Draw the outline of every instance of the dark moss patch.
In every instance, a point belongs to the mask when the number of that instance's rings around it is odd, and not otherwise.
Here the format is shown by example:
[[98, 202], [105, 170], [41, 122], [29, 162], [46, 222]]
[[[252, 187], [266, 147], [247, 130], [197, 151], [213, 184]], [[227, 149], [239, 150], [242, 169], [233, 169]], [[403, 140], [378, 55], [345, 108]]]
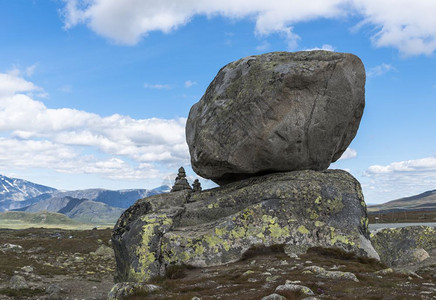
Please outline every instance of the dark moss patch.
[[195, 268], [194, 267], [187, 265], [171, 265], [171, 266], [166, 267], [165, 278], [172, 279], [180, 279], [185, 277], [186, 275], [187, 270], [192, 270]]
[[16, 290], [8, 288], [3, 288], [5, 289], [0, 289], [0, 295], [5, 295], [11, 297], [17, 298], [26, 297], [30, 297], [43, 295], [45, 292], [44, 290], [40, 289], [32, 289], [28, 288], [24, 289]]
[[273, 245], [268, 247], [262, 246], [253, 247], [244, 252], [242, 257], [242, 261], [244, 261], [254, 257], [262, 255], [281, 254], [285, 253], [284, 249], [284, 245]]

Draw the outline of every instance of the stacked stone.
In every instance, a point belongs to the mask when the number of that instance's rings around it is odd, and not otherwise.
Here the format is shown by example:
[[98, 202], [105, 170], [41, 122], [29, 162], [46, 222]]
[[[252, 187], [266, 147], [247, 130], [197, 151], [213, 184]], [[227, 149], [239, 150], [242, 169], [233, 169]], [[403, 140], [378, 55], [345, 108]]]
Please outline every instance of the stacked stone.
[[192, 190], [186, 178], [186, 173], [183, 167], [180, 167], [178, 171], [178, 174], [176, 178], [175, 179], [175, 183], [171, 190], [171, 192], [175, 192], [185, 190]]

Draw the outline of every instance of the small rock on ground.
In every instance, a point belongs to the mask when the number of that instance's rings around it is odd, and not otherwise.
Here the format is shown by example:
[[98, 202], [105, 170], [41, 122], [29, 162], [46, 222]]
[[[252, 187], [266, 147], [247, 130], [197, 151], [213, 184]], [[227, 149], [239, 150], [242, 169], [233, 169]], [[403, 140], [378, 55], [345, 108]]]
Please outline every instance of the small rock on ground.
[[305, 295], [310, 296], [314, 295], [313, 291], [309, 288], [305, 286], [296, 284], [284, 284], [286, 285], [281, 285], [276, 288], [275, 292], [279, 294], [290, 292], [299, 292]]
[[278, 294], [274, 293], [272, 294], [271, 294], [262, 298], [261, 300], [285, 300], [288, 299]]
[[321, 267], [317, 266], [309, 266], [303, 270], [310, 271], [316, 274], [316, 276], [323, 278], [340, 279], [348, 280], [352, 280], [356, 282], [360, 282], [359, 281], [356, 276], [356, 275], [350, 272], [334, 271], [328, 271]]
[[15, 275], [11, 277], [10, 282], [10, 288], [16, 290], [24, 289], [28, 288], [28, 285], [24, 277], [19, 275]]

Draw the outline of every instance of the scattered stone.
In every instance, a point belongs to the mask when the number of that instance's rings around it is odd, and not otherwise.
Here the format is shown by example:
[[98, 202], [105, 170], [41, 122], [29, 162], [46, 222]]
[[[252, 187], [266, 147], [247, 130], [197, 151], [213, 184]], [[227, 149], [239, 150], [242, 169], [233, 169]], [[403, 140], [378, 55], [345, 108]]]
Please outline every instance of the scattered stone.
[[15, 275], [11, 277], [9, 284], [10, 288], [14, 290], [19, 290], [28, 288], [28, 285], [24, 277], [20, 275]]
[[409, 227], [395, 228], [387, 228], [378, 230], [372, 233], [371, 240], [374, 247], [380, 256], [380, 260], [387, 265], [395, 267], [402, 266], [412, 263], [416, 263], [428, 258], [428, 252], [436, 248], [436, 232], [435, 228], [427, 226], [407, 226]]
[[421, 262], [429, 258], [430, 257], [427, 251], [421, 248], [416, 248], [418, 249], [413, 249], [411, 252], [411, 256], [413, 261], [416, 262]]
[[277, 275], [273, 276], [269, 276], [264, 280], [269, 283], [271, 282], [274, 282], [280, 279], [282, 277], [280, 276]]
[[279, 294], [287, 293], [292, 292], [298, 292], [304, 295], [310, 296], [314, 295], [313, 291], [309, 288], [305, 286], [296, 284], [284, 284], [286, 285], [281, 285], [276, 288], [275, 292]]
[[295, 253], [288, 253], [287, 255], [291, 258], [298, 258], [298, 255]]
[[45, 251], [45, 248], [44, 248], [40, 246], [32, 248], [31, 247], [28, 251], [27, 249], [27, 253], [41, 253]]
[[280, 295], [276, 293], [272, 293], [274, 294], [271, 294], [262, 298], [261, 300], [286, 300], [287, 298]]
[[410, 277], [411, 278], [410, 280], [413, 278], [411, 277], [420, 278], [418, 279], [423, 279], [423, 277], [414, 272], [410, 270], [399, 270], [399, 273], [403, 274]]
[[194, 296], [196, 297], [191, 298], [191, 300], [201, 300], [201, 298]]
[[432, 287], [436, 285], [433, 283], [428, 283], [426, 282], [421, 284], [424, 286], [428, 286]]
[[193, 183], [193, 189], [192, 187], [193, 192], [201, 192], [202, 190], [201, 184], [198, 179], [195, 179]]
[[384, 275], [390, 274], [394, 272], [392, 268], [389, 268], [381, 270], [375, 272], [375, 274], [381, 275], [385, 276]]
[[338, 265], [340, 266], [334, 265], [329, 269], [332, 270], [337, 270], [346, 266], [343, 265]]
[[222, 68], [207, 89], [200, 101], [191, 107], [186, 126], [186, 137], [189, 148], [193, 170], [202, 177], [210, 179], [221, 185], [260, 174], [310, 169], [319, 171], [327, 169], [330, 164], [340, 158], [356, 134], [364, 108], [365, 96], [365, 69], [360, 59], [351, 54], [322, 51], [276, 52], [247, 57], [231, 63]]
[[175, 192], [185, 190], [192, 190], [186, 178], [186, 173], [184, 168], [182, 167], [180, 167], [178, 171], [178, 174], [175, 180], [175, 183], [171, 190], [171, 192]]
[[21, 271], [25, 273], [32, 273], [34, 269], [33, 268], [32, 266], [25, 266], [21, 268]]
[[248, 270], [241, 275], [243, 276], [247, 276], [251, 274], [254, 274], [255, 272], [251, 270]]
[[100, 245], [94, 253], [93, 251], [93, 254], [101, 257], [104, 259], [113, 259], [114, 257], [114, 251], [112, 248], [105, 245]]
[[334, 271], [328, 271], [321, 267], [317, 266], [309, 266], [304, 269], [312, 272], [315, 273], [317, 277], [323, 278], [338, 279], [351, 280], [356, 282], [360, 282], [359, 281], [356, 276], [356, 275], [350, 272]]
[[21, 253], [23, 251], [23, 247], [22, 246], [8, 243], [4, 243], [0, 248], [0, 251], [4, 252], [2, 253], [10, 252], [14, 252]]
[[45, 293], [49, 295], [50, 296], [48, 296], [50, 300], [55, 300], [62, 299], [61, 294], [63, 291], [62, 287], [60, 285], [56, 284], [51, 284], [45, 289]]
[[121, 300], [126, 297], [132, 295], [137, 292], [140, 291], [148, 293], [150, 293], [161, 289], [161, 288], [155, 285], [149, 284], [145, 284], [129, 282], [122, 282], [114, 285], [108, 294], [107, 300]]

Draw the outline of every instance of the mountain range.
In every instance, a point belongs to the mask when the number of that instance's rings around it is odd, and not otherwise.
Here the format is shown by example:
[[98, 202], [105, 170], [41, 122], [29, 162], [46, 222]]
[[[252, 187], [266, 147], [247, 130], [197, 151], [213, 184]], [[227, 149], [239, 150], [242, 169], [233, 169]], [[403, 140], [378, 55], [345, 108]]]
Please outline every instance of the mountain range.
[[[68, 191], [63, 191], [50, 187], [33, 183], [22, 179], [12, 178], [0, 175], [0, 212], [9, 211], [32, 212], [40, 212], [44, 211], [56, 213], [60, 213], [74, 220], [82, 223], [101, 224], [113, 224], [125, 209], [132, 205], [136, 200], [157, 194], [169, 192], [171, 188], [165, 185], [150, 190], [146, 189], [110, 190], [102, 189], [91, 189]], [[381, 204], [368, 206], [368, 213], [386, 213], [404, 211], [417, 211], [436, 210], [436, 190], [432, 190], [420, 194], [391, 201]]]
[[161, 186], [150, 190], [144, 189], [111, 190], [101, 189], [91, 189], [68, 191], [61, 191], [54, 188], [33, 183], [22, 179], [12, 178], [0, 175], [0, 212], [7, 211], [36, 212], [45, 211], [57, 213], [61, 213], [75, 220], [83, 223], [102, 224], [107, 224], [114, 223], [125, 209], [132, 205], [136, 200], [153, 195], [171, 191], [169, 186]]
[[427, 191], [423, 193], [416, 195], [395, 200], [387, 202], [383, 204], [376, 205], [372, 205], [368, 206], [368, 213], [391, 213], [405, 211], [425, 211], [436, 210], [436, 188], [435, 190]]

